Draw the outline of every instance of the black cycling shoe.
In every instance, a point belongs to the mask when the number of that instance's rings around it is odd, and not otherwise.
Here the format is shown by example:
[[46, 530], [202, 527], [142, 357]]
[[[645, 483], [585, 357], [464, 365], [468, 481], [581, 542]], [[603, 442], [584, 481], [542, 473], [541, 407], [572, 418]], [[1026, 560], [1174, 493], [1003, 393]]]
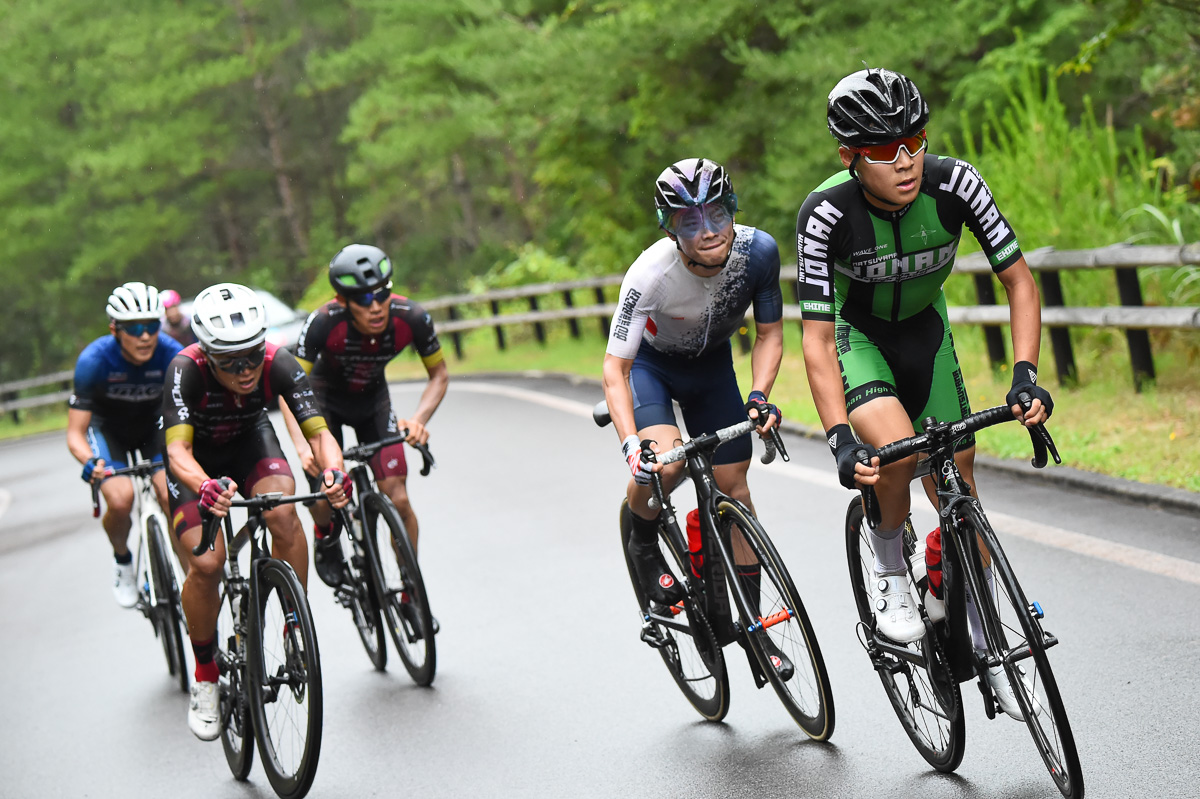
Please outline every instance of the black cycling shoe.
[[789, 681], [794, 674], [794, 666], [787, 657], [769, 637], [764, 640], [763, 647], [766, 655], [777, 676], [784, 682]]
[[[424, 639], [424, 634], [420, 624], [419, 615], [411, 602], [402, 599], [400, 606], [400, 610], [406, 620], [411, 628], [412, 633], [408, 636], [410, 643]], [[440, 624], [437, 618], [430, 615], [432, 631], [434, 635], [440, 633]]]
[[336, 588], [344, 584], [345, 562], [340, 543], [337, 537], [327, 537], [316, 540], [314, 546], [314, 564], [317, 574], [323, 583], [331, 587]]
[[646, 546], [640, 543], [631, 535], [628, 545], [628, 553], [644, 593], [651, 602], [662, 605], [672, 606], [682, 601], [686, 594], [667, 566], [656, 541]]

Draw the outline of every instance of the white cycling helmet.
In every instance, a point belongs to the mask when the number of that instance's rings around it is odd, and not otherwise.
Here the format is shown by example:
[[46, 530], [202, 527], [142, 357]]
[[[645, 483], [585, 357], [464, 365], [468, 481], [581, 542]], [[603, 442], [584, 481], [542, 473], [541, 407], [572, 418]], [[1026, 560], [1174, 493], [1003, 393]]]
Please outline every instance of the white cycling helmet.
[[231, 283], [221, 283], [202, 290], [193, 302], [191, 327], [202, 349], [206, 352], [216, 354], [240, 351], [261, 345], [266, 339], [267, 327], [266, 310], [263, 302], [254, 291], [243, 285]]
[[158, 290], [153, 286], [134, 281], [125, 283], [115, 288], [109, 297], [106, 310], [109, 317], [115, 322], [156, 319], [162, 315], [163, 309]]

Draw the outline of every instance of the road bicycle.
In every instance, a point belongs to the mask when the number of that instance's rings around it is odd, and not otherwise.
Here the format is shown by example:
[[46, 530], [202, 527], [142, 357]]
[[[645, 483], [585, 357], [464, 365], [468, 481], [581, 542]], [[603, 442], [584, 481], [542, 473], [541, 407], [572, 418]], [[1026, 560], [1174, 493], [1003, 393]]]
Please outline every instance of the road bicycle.
[[345, 511], [343, 550], [346, 564], [345, 579], [335, 590], [335, 597], [350, 611], [364, 647], [376, 670], [386, 669], [387, 657], [383, 622], [408, 673], [418, 685], [427, 686], [432, 683], [436, 670], [435, 623], [431, 614], [428, 597], [414, 548], [400, 515], [389, 497], [378, 490], [368, 462], [384, 447], [405, 442], [422, 454], [421, 476], [427, 476], [436, 463], [426, 446], [407, 442], [408, 430], [397, 435], [347, 449], [343, 453], [343, 461], [359, 463], [348, 471], [354, 486], [356, 499]]
[[[807, 735], [816, 740], [827, 740], [834, 730], [834, 704], [828, 675], [815, 634], [796, 587], [780, 555], [755, 515], [745, 505], [720, 491], [713, 476], [712, 455], [721, 444], [755, 430], [755, 422], [748, 420], [695, 438], [666, 452], [653, 453], [649, 441], [642, 441], [643, 457], [665, 464], [684, 460], [697, 494], [699, 531], [692, 541], [681, 532], [669, 494], [664, 491], [660, 474], [653, 474], [651, 507], [659, 510], [659, 543], [666, 560], [682, 578], [686, 598], [672, 607], [651, 602], [644, 593], [628, 553], [628, 540], [632, 530], [627, 501], [622, 503], [620, 520], [622, 549], [642, 617], [641, 640], [656, 649], [684, 696], [707, 721], [723, 720], [730, 706], [730, 691], [723, 647], [735, 641], [744, 649], [758, 689], [770, 683], [790, 715]], [[762, 461], [769, 464], [778, 454], [789, 460], [777, 430], [772, 429]], [[600, 402], [592, 415], [601, 428], [611, 422], [606, 403]], [[737, 568], [738, 560], [746, 564], [757, 562], [762, 569], [757, 580]], [[791, 663], [791, 673], [780, 672], [780, 655]]]
[[[944, 612], [929, 613], [930, 603], [922, 598], [928, 585], [924, 552], [907, 522], [904, 537], [909, 582], [926, 628], [925, 636], [910, 645], [892, 641], [877, 632], [868, 585], [875, 579], [874, 556], [864, 519], [873, 527], [878, 524], [878, 504], [871, 489], [849, 503], [845, 528], [850, 577], [860, 620], [859, 635], [904, 730], [922, 757], [938, 771], [952, 772], [964, 755], [965, 727], [960, 684], [976, 678], [988, 719], [998, 716], [998, 703], [986, 677], [987, 670], [1000, 668], [1013, 690], [1031, 736], [1057, 787], [1069, 799], [1084, 797], [1084, 783], [1073, 736], [1047, 653], [1059, 640], [1043, 628], [1044, 609], [1037, 601], [1029, 601], [978, 500], [974, 498], [954, 463], [954, 445], [966, 435], [997, 424], [1016, 421], [1009, 407], [999, 406], [970, 415], [961, 421], [941, 423], [930, 417], [921, 422], [925, 432], [879, 448], [880, 466], [920, 453], [926, 453], [916, 476], [930, 475], [936, 480], [941, 538], [942, 599]], [[1047, 430], [1040, 426], [1030, 429], [1036, 468], [1046, 466], [1048, 450], [1057, 464], [1061, 461]], [[987, 650], [975, 652], [969, 630], [967, 604], [973, 602], [982, 625]]]
[[[110, 476], [128, 476], [134, 483], [134, 501], [131, 516], [138, 532], [138, 540], [134, 572], [138, 590], [137, 608], [150, 622], [162, 646], [169, 674], [177, 679], [181, 692], [189, 692], [189, 678], [184, 643], [186, 639], [186, 624], [180, 600], [181, 571], [167, 538], [172, 533], [158, 501], [151, 478], [154, 472], [163, 468], [162, 464], [145, 461], [110, 472]], [[91, 485], [94, 518], [100, 516], [100, 485], [94, 481]], [[127, 457], [130, 462], [137, 460], [130, 453]]]
[[[248, 519], [235, 535], [230, 516], [205, 518], [201, 542], [191, 551], [197, 556], [212, 548], [219, 531], [223, 529], [226, 558], [221, 584], [215, 659], [219, 669], [219, 706], [222, 745], [233, 776], [239, 781], [247, 779], [253, 760], [253, 735], [272, 789], [283, 799], [297, 799], [306, 795], [315, 776], [321, 747], [323, 702], [322, 681], [318, 645], [308, 601], [294, 570], [286, 561], [271, 557], [263, 513], [281, 505], [325, 498], [321, 493], [287, 496], [277, 491], [230, 503], [248, 510]], [[249, 555], [244, 572], [238, 558], [249, 543]]]

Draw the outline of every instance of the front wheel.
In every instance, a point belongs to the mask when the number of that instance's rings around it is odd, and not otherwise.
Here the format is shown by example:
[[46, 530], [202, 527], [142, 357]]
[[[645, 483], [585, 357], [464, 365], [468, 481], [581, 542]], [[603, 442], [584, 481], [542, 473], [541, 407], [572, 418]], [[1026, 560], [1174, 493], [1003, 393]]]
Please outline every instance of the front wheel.
[[352, 520], [355, 530], [345, 530], [342, 539], [347, 573], [351, 591], [338, 590], [338, 600], [349, 609], [364, 648], [372, 664], [377, 671], [385, 671], [387, 662], [386, 639], [379, 602], [375, 590], [369, 550], [359, 527], [359, 522], [356, 518]]
[[[628, 542], [631, 528], [627, 503], [623, 501], [620, 514], [621, 545], [636, 598], [643, 617], [642, 639], [657, 649], [670, 674], [689, 703], [708, 721], [720, 721], [726, 716], [730, 705], [730, 686], [722, 650], [697, 598], [690, 592], [683, 603], [672, 608], [652, 607], [640, 584], [632, 561], [628, 553]], [[659, 543], [665, 559], [677, 575], [685, 574], [690, 562], [688, 553], [675, 545], [665, 530], [659, 526]]]
[[1063, 702], [1046, 653], [1047, 638], [1040, 621], [1041, 610], [1027, 600], [1010, 564], [985, 516], [977, 505], [964, 505], [959, 526], [960, 540], [967, 540], [974, 530], [990, 552], [994, 586], [987, 593], [988, 599], [980, 603], [981, 616], [991, 650], [1003, 659], [1006, 675], [1017, 699], [1036, 747], [1058, 789], [1068, 799], [1079, 799], [1084, 796], [1084, 783], [1075, 744]]
[[163, 648], [169, 674], [177, 678], [180, 690], [186, 693], [189, 689], [189, 679], [184, 645], [185, 623], [182, 613], [179, 591], [163, 534], [158, 518], [152, 515], [147, 519], [147, 544], [149, 551], [149, 565], [155, 593], [156, 605], [150, 611]]
[[393, 642], [409, 674], [418, 685], [427, 686], [432, 683], [436, 670], [436, 651], [433, 620], [426, 591], [416, 555], [398, 511], [388, 497], [375, 492], [368, 492], [361, 498], [366, 515], [366, 536], [375, 574], [377, 592]]
[[[961, 763], [965, 749], [965, 727], [960, 690], [944, 660], [938, 654], [936, 637], [932, 634], [906, 646], [907, 656], [881, 650], [873, 643], [875, 624], [868, 585], [875, 579], [875, 557], [870, 541], [861, 502], [858, 498], [852, 500], [847, 511], [845, 530], [847, 553], [852, 590], [869, 651], [887, 697], [911, 742], [926, 761], [938, 771], [951, 773]], [[905, 547], [906, 558], [913, 554], [912, 542], [906, 538]]]
[[250, 708], [261, 759], [273, 789], [283, 799], [297, 799], [306, 795], [315, 776], [321, 748], [323, 704], [321, 670], [316, 636], [307, 600], [295, 574], [286, 562], [274, 559], [263, 559], [253, 564], [257, 586], [258, 613], [250, 627]]
[[[806, 734], [816, 740], [827, 740], [833, 732], [835, 719], [833, 699], [829, 678], [816, 636], [794, 583], [783, 561], [757, 518], [743, 505], [735, 500], [721, 499], [716, 509], [718, 533], [728, 547], [741, 532], [742, 539], [757, 558], [760, 569], [737, 569], [728, 578], [737, 581], [739, 590], [733, 591], [743, 617], [742, 625], [750, 645], [764, 673], [789, 713]], [[790, 676], [781, 674], [776, 664], [781, 655], [793, 664]]]

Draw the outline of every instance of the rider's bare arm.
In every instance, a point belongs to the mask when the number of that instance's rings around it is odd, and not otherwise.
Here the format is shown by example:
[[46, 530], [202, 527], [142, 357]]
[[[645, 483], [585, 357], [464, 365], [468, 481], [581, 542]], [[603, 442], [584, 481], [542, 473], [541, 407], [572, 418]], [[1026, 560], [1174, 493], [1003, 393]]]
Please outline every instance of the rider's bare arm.
[[412, 417], [406, 420], [409, 431], [409, 440], [416, 444], [427, 444], [430, 435], [425, 427], [439, 406], [445, 395], [449, 380], [447, 367], [443, 358], [433, 363], [426, 361], [425, 365], [428, 377], [428, 382], [422, 394], [415, 412]]
[[302, 431], [299, 424], [284, 399], [280, 396], [278, 403], [286, 427], [296, 450], [303, 471], [310, 476], [316, 476], [319, 472], [312, 448]]
[[87, 441], [87, 430], [92, 418], [92, 412], [73, 409], [68, 409], [68, 422], [66, 434], [68, 448], [71, 453], [81, 464], [87, 462], [93, 455], [91, 448]]
[[[1037, 285], [1023, 256], [997, 275], [1006, 292], [1010, 309], [1010, 322], [1012, 343], [1015, 363], [1024, 361], [1037, 366], [1039, 354], [1041, 329], [1040, 296]], [[1048, 415], [1040, 400], [1035, 397], [1031, 409], [1022, 416], [1026, 424], [1039, 424], [1047, 419]], [[1019, 413], [1014, 412], [1015, 417], [1022, 418]]]

